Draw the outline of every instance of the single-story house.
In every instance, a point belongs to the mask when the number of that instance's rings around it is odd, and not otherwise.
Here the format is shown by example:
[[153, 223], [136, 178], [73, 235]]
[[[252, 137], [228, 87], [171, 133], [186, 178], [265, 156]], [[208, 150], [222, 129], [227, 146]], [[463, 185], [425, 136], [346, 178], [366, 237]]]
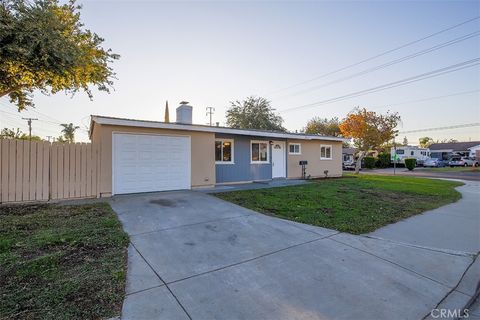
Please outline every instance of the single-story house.
[[468, 147], [469, 153], [469, 157], [471, 158], [480, 159], [480, 143], [477, 145], [473, 146], [469, 148]]
[[358, 151], [358, 149], [356, 148], [350, 147], [342, 148], [343, 162], [345, 164], [349, 164], [354, 162], [355, 160], [355, 156]]
[[130, 193], [186, 189], [232, 183], [259, 181], [277, 178], [302, 178], [302, 168], [298, 161], [307, 161], [306, 175], [312, 177], [325, 177], [326, 170], [328, 177], [337, 177], [342, 175], [342, 138], [327, 136], [257, 130], [240, 129], [192, 124], [192, 107], [183, 103], [177, 110], [177, 118], [175, 123], [117, 118], [95, 115], [91, 116], [90, 139], [98, 147], [100, 154], [100, 176], [99, 187], [101, 196]]
[[[475, 147], [480, 147], [480, 141], [472, 141], [468, 142], [459, 142], [437, 143], [432, 144], [429, 146], [430, 152], [430, 158], [437, 158], [447, 160], [454, 154], [458, 154], [462, 156], [475, 157]], [[471, 148], [474, 148], [472, 153]]]

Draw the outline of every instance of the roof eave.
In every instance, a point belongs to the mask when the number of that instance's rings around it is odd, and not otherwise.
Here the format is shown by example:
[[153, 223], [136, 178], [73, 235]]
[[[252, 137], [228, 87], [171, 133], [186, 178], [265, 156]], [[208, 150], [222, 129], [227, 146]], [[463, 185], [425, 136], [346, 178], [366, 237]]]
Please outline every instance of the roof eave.
[[96, 122], [100, 124], [136, 127], [141, 127], [165, 129], [180, 130], [191, 131], [233, 134], [253, 136], [258, 136], [274, 138], [286, 138], [302, 140], [320, 140], [344, 142], [349, 141], [348, 139], [338, 137], [305, 135], [286, 133], [279, 133], [264, 131], [247, 130], [243, 129], [228, 128], [203, 126], [184, 124], [170, 123], [166, 123], [151, 121], [127, 119], [114, 118], [92, 115], [91, 120], [92, 123], [91, 128], [91, 135], [93, 131], [93, 122]]

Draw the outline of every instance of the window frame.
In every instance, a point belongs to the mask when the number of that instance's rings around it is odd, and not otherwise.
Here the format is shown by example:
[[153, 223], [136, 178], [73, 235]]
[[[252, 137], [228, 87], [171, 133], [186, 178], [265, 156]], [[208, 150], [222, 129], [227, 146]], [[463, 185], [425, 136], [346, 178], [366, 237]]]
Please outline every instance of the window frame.
[[[320, 160], [333, 160], [333, 150], [332, 145], [328, 145], [322, 144], [320, 146]], [[323, 147], [328, 148], [330, 148], [330, 157], [326, 158], [327, 153], [325, 148], [325, 157], [322, 157], [322, 153], [321, 152]]]
[[221, 142], [222, 144], [221, 153], [221, 157], [223, 160], [223, 143], [226, 142], [230, 142], [231, 144], [231, 161], [225, 161], [221, 160], [219, 161], [215, 160], [215, 164], [227, 164], [225, 165], [231, 164], [235, 164], [234, 159], [234, 139], [220, 138], [215, 138], [215, 145], [217, 142]]
[[[301, 143], [289, 143], [288, 146], [289, 150], [288, 148], [288, 154], [291, 155], [299, 155], [303, 154], [301, 152]], [[293, 145], [298, 145], [298, 152], [291, 152], [289, 147]]]
[[[265, 140], [251, 140], [250, 143], [250, 164], [270, 164], [270, 145], [269, 141]], [[253, 144], [262, 144], [260, 143], [265, 143], [267, 146], [267, 159], [266, 161], [262, 161], [260, 160], [256, 161], [252, 160], [252, 154], [253, 156], [252, 148]], [[259, 153], [260, 151], [260, 146], [259, 148]]]

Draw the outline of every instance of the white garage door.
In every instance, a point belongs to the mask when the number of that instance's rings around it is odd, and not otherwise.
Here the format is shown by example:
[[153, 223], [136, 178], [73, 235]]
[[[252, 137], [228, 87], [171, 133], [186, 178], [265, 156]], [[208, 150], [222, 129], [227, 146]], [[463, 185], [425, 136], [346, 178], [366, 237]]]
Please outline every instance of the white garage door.
[[130, 134], [113, 134], [113, 194], [189, 189], [191, 186], [190, 151], [190, 137], [183, 136], [146, 135]]

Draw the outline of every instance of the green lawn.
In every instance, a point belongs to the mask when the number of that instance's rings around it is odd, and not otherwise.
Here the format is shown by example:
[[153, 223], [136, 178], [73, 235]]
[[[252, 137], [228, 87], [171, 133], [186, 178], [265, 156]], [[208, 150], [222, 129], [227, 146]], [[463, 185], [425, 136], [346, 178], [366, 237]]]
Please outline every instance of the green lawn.
[[269, 215], [355, 234], [370, 232], [382, 226], [393, 223], [413, 215], [459, 200], [462, 195], [453, 188], [462, 184], [457, 182], [399, 176], [361, 175], [357, 176], [349, 175], [343, 178], [319, 180], [303, 185], [255, 190], [234, 191], [214, 194], [218, 197], [234, 203]]
[[101, 319], [120, 315], [121, 308], [125, 293], [125, 285], [128, 238], [116, 216], [108, 204], [69, 206], [47, 205], [35, 205], [0, 207], [0, 319]]

